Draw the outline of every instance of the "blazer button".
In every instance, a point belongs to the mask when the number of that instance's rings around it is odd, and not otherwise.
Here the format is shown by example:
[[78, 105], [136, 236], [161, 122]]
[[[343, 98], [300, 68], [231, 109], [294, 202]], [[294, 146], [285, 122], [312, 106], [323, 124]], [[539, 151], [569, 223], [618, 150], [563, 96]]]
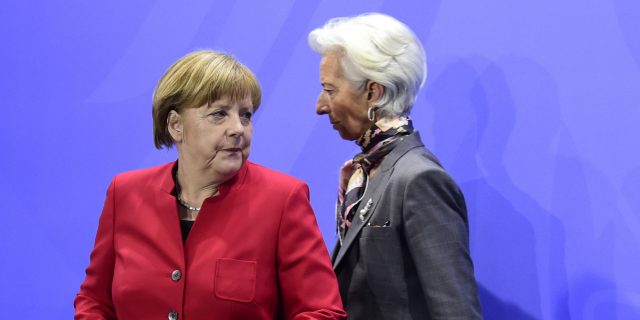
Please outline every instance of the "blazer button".
[[173, 281], [177, 281], [180, 280], [182, 275], [180, 270], [174, 270], [171, 274], [171, 278]]
[[168, 313], [168, 320], [177, 320], [178, 318], [178, 313], [176, 311], [172, 311]]

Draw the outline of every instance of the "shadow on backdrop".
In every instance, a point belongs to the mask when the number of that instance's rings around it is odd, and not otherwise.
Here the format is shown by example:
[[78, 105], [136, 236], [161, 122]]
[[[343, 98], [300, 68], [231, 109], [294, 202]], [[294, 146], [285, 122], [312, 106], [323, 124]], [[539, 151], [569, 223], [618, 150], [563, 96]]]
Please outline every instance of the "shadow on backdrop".
[[[537, 105], [534, 119], [523, 119], [541, 131], [534, 141], [526, 141], [532, 148], [531, 153], [546, 153], [559, 126], [557, 115], [553, 116], [559, 109], [552, 83], [542, 68], [531, 61], [512, 58], [493, 63], [478, 56], [449, 62], [435, 80], [427, 97], [435, 110], [434, 135], [438, 143], [435, 150], [460, 184], [468, 203], [472, 249], [484, 314], [487, 319], [540, 319], [552, 313], [559, 319], [570, 319], [567, 301], [558, 301], [549, 295], [567, 290], [567, 280], [565, 262], [565, 235], [563, 225], [531, 195], [513, 182], [506, 164], [505, 153], [520, 115], [516, 115], [516, 103], [513, 96], [516, 84], [505, 75], [505, 69], [526, 75], [531, 83], [537, 86], [536, 91], [544, 105]], [[531, 167], [529, 175], [535, 176], [539, 168]], [[551, 155], [544, 155], [546, 162], [552, 161]]]
[[620, 30], [623, 35], [628, 48], [638, 68], [640, 68], [640, 32], [637, 31], [640, 30], [640, 3], [636, 1], [624, 0], [615, 0], [614, 3], [617, 20], [620, 27]]

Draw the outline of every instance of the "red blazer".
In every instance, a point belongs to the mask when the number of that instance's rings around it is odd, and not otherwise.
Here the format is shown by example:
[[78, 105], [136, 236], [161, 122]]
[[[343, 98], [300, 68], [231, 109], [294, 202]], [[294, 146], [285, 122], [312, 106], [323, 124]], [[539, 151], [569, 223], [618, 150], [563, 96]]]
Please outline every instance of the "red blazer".
[[75, 300], [76, 319], [178, 319], [183, 320], [212, 319], [341, 319], [345, 317], [334, 272], [309, 202], [308, 187], [301, 181], [252, 163], [247, 162], [234, 178], [219, 187], [219, 195], [205, 201], [184, 245], [182, 240], [172, 175], [173, 163], [138, 171], [127, 172], [116, 176], [110, 184], [85, 279]]

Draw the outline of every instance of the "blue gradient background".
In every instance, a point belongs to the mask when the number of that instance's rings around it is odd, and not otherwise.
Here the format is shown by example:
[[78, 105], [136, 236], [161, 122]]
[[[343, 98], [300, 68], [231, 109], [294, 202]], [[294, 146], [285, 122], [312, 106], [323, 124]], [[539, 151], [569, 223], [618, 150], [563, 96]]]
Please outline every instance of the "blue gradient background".
[[328, 247], [335, 243], [333, 212], [338, 165], [358, 151], [353, 143], [341, 141], [324, 117], [315, 116], [314, 105], [318, 92], [318, 56], [307, 47], [306, 34], [332, 17], [375, 11], [388, 13], [407, 23], [424, 43], [428, 55], [429, 77], [411, 116], [426, 142], [464, 190], [469, 206], [472, 251], [486, 319], [640, 319], [640, 149], [640, 2], [632, 0], [594, 1], [433, 1], [292, 1], [5, 1], [0, 6], [1, 135], [6, 138], [2, 149], [0, 186], [2, 223], [0, 228], [0, 309], [5, 319], [71, 319], [73, 312], [72, 302], [83, 278], [108, 183], [116, 173], [160, 164], [175, 159], [175, 151], [154, 150], [150, 109], [151, 94], [157, 80], [170, 64], [189, 51], [206, 47], [230, 52], [255, 71], [264, 88], [263, 104], [255, 119], [252, 160], [307, 181], [311, 188], [312, 203]]

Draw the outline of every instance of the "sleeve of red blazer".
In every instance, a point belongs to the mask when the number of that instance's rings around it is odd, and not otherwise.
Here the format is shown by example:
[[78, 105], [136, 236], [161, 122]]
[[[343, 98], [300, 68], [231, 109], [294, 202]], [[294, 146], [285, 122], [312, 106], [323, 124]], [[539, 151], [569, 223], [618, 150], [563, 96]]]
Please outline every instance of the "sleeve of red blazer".
[[309, 202], [309, 192], [307, 186], [301, 183], [292, 190], [287, 200], [282, 215], [278, 238], [278, 272], [283, 301], [285, 319], [343, 319], [347, 316], [343, 309], [336, 277], [331, 265], [327, 250], [316, 222], [315, 216]]
[[108, 189], [104, 207], [100, 218], [94, 247], [90, 257], [90, 263], [86, 271], [86, 276], [82, 284], [74, 302], [75, 310], [75, 319], [116, 319], [114, 308], [112, 302], [111, 290], [114, 268], [114, 245], [113, 241], [115, 200], [115, 178]]

